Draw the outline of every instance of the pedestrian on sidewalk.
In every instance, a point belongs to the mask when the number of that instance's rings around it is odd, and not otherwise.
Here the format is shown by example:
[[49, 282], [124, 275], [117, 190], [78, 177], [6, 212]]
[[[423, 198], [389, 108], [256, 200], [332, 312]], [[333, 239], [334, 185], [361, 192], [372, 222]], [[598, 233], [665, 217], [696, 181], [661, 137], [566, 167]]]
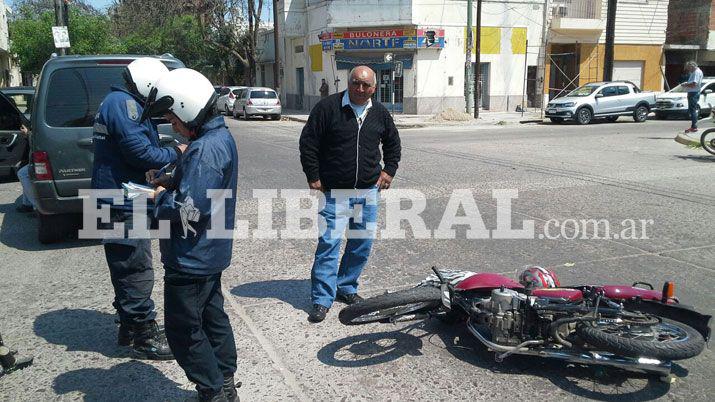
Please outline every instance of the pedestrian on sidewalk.
[[[166, 336], [177, 361], [191, 381], [196, 384], [200, 401], [238, 401], [234, 376], [237, 366], [236, 346], [229, 316], [225, 313], [221, 282], [222, 273], [231, 263], [237, 185], [238, 155], [236, 144], [225, 124], [224, 118], [214, 110], [217, 96], [210, 81], [197, 71], [183, 68], [174, 70], [164, 76], [156, 85], [149, 100], [144, 118], [162, 116], [169, 121], [174, 129], [190, 141], [171, 178], [154, 171], [147, 172], [147, 180], [158, 186], [153, 195], [155, 202], [154, 216], [157, 220], [170, 220], [170, 239], [160, 239], [160, 247], [165, 273], [164, 297]], [[217, 191], [224, 197], [215, 205], [210, 196]], [[215, 227], [216, 222], [223, 222], [223, 228]], [[217, 219], [212, 219], [212, 214], [219, 214]]]
[[686, 63], [686, 70], [689, 74], [689, 77], [686, 83], [682, 84], [687, 90], [687, 95], [688, 109], [691, 120], [691, 127], [685, 130], [685, 133], [697, 132], [698, 128], [697, 126], [699, 117], [697, 107], [700, 95], [700, 91], [703, 77], [703, 73], [695, 61], [690, 61]]
[[325, 97], [329, 96], [329, 86], [324, 78], [322, 79], [322, 83], [319, 90], [320, 92], [321, 98], [325, 98]]
[[[321, 214], [327, 224], [327, 230], [319, 235], [311, 276], [311, 292], [312, 308], [307, 319], [312, 322], [322, 322], [335, 299], [350, 305], [363, 299], [357, 293], [359, 277], [368, 259], [373, 241], [378, 209], [378, 190], [389, 188], [397, 170], [401, 155], [401, 145], [398, 131], [388, 110], [381, 104], [370, 100], [376, 89], [376, 75], [368, 66], [357, 66], [349, 74], [348, 90], [325, 97], [314, 107], [300, 137], [300, 159], [310, 189], [322, 191], [327, 199]], [[342, 260], [338, 263], [342, 235], [346, 227], [353, 231], [368, 232], [368, 236], [357, 238], [348, 238]], [[354, 190], [354, 197], [337, 196], [344, 190]], [[353, 210], [359, 205], [362, 217], [352, 217]], [[381, 157], [380, 148], [381, 142], [384, 166], [380, 164]]]
[[[151, 88], [163, 74], [168, 73], [168, 68], [157, 58], [145, 57], [132, 61], [124, 71], [125, 88], [113, 87], [101, 104], [95, 119], [93, 136], [94, 156], [91, 189], [122, 189], [122, 183], [132, 182], [143, 183], [147, 169], [157, 169], [178, 159], [185, 145], [168, 148], [160, 146], [157, 129], [152, 121], [140, 121], [145, 102]], [[133, 202], [126, 198], [120, 204], [111, 199], [98, 199], [99, 204], [108, 204], [110, 208], [110, 229], [117, 223], [124, 223], [124, 236], [120, 238], [110, 238], [103, 241], [105, 254], [115, 295], [113, 304], [119, 316], [118, 344], [122, 346], [133, 345], [134, 354], [140, 358], [159, 360], [173, 359], [163, 331], [156, 322], [156, 312], [151, 297], [154, 284], [154, 274], [152, 262], [151, 243], [150, 238], [129, 238], [128, 231], [135, 225], [145, 228], [148, 222], [134, 222]]]

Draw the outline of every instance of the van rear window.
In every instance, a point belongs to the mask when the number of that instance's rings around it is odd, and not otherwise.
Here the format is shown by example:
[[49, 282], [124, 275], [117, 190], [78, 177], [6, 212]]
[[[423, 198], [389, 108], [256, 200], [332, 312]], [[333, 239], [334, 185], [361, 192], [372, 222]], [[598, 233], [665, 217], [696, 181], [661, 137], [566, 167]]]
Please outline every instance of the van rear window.
[[55, 127], [89, 127], [93, 125], [95, 115], [101, 102], [109, 92], [112, 85], [123, 86], [122, 72], [125, 66], [113, 66], [73, 68], [61, 69], [54, 72], [49, 81], [45, 113], [47, 125]]
[[273, 99], [277, 98], [276, 93], [273, 91], [251, 91], [250, 98], [253, 99], [259, 99], [263, 98], [268, 99]]

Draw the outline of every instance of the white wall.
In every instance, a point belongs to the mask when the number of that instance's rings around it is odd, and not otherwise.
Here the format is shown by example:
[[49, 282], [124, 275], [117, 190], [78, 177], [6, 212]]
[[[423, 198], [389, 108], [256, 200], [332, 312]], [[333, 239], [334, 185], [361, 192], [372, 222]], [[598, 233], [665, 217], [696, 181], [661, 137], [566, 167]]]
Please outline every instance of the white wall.
[[8, 17], [11, 12], [9, 7], [4, 3], [4, 0], [0, 0], [0, 51], [8, 51], [9, 49]]
[[[667, 27], [668, 13], [668, 6], [669, 0], [619, 0], [618, 3], [616, 19], [615, 44], [662, 45], [665, 41]], [[607, 1], [603, 0], [602, 15], [605, 20], [607, 14]], [[605, 29], [599, 39], [599, 43], [605, 43], [605, 36], [606, 34]]]

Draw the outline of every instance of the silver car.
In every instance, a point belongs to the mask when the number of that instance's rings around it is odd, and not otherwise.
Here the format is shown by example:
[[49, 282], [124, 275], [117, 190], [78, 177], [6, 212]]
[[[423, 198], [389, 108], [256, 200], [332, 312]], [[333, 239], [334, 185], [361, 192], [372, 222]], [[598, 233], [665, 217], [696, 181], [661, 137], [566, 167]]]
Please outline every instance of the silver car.
[[642, 92], [633, 82], [623, 81], [615, 81], [613, 82], [605, 82], [589, 83], [574, 90], [564, 97], [554, 99], [548, 103], [545, 115], [553, 122], [558, 124], [566, 120], [572, 120], [580, 124], [588, 124], [595, 119], [602, 118], [614, 123], [620, 116], [632, 116], [636, 122], [643, 122], [647, 120], [647, 116], [655, 105], [656, 95], [651, 92]]
[[221, 88], [219, 94], [216, 104], [217, 110], [222, 113], [229, 115], [233, 109], [233, 105], [238, 94], [240, 90], [246, 88], [245, 86], [227, 86]]
[[251, 87], [240, 90], [237, 99], [234, 103], [233, 109], [233, 113], [234, 118], [242, 117], [246, 120], [253, 116], [261, 116], [275, 120], [279, 120], [282, 112], [281, 104], [277, 94], [272, 88], [258, 87]]

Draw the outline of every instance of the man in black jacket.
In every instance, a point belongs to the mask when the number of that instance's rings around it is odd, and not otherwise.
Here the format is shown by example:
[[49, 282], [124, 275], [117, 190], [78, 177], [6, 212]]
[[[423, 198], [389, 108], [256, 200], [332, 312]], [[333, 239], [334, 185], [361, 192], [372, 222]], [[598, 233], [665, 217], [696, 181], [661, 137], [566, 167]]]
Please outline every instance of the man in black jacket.
[[[324, 98], [313, 109], [301, 135], [300, 142], [301, 162], [310, 188], [324, 192], [326, 197], [326, 203], [320, 215], [325, 219], [327, 230], [320, 234], [311, 276], [311, 297], [313, 306], [308, 318], [312, 322], [321, 322], [335, 299], [351, 305], [363, 299], [357, 294], [358, 278], [369, 257], [376, 226], [378, 203], [377, 191], [389, 188], [397, 170], [401, 155], [400, 139], [392, 117], [384, 106], [371, 100], [376, 88], [375, 74], [368, 66], [357, 66], [350, 72], [348, 90]], [[338, 259], [342, 235], [346, 227], [358, 235], [349, 235], [344, 253], [338, 267]], [[352, 217], [355, 209], [362, 210], [361, 216]], [[384, 155], [380, 153], [381, 142]]]

